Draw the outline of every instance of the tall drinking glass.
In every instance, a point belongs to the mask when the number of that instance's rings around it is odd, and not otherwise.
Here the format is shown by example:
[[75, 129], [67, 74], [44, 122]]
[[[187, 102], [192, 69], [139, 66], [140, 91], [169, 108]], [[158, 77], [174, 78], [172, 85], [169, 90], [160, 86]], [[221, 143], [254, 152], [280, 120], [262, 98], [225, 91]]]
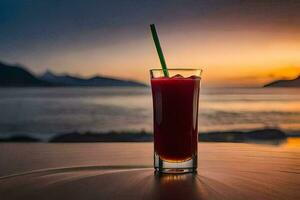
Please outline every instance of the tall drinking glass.
[[163, 69], [150, 69], [153, 102], [154, 122], [154, 167], [156, 171], [166, 173], [178, 173], [195, 172], [197, 168], [197, 156], [198, 134], [198, 106], [199, 98], [201, 69], [169, 69], [169, 77], [164, 77]]

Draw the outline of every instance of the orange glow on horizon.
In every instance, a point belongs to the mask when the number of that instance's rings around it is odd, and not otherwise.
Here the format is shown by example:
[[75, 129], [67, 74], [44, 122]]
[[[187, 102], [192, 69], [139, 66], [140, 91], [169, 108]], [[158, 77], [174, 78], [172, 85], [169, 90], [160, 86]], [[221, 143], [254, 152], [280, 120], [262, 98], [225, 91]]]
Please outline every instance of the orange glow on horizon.
[[[290, 79], [294, 78], [300, 74], [300, 35], [293, 32], [283, 32], [258, 31], [250, 29], [248, 31], [234, 30], [227, 31], [222, 29], [210, 28], [203, 30], [191, 25], [183, 28], [185, 31], [172, 30], [162, 27], [159, 31], [161, 42], [166, 59], [168, 67], [194, 67], [204, 69], [203, 76], [203, 83], [207, 86], [260, 86], [277, 79]], [[64, 52], [53, 52], [51, 56], [47, 55], [43, 60], [48, 63], [36, 63], [35, 65], [44, 66], [39, 72], [45, 71], [46, 66], [50, 66], [53, 71], [61, 73], [71, 71], [71, 74], [79, 74], [83, 76], [104, 75], [140, 81], [145, 83], [149, 83], [149, 69], [160, 67], [159, 61], [150, 33], [145, 30], [144, 37], [136, 38], [126, 38], [121, 42], [103, 46], [100, 42], [96, 47], [88, 47], [76, 49], [68, 49]]]

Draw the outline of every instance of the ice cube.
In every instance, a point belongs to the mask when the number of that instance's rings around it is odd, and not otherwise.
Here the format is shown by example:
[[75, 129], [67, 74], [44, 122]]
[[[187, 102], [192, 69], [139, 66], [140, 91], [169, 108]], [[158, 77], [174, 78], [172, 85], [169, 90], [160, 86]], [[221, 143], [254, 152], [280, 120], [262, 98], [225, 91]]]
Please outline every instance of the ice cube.
[[182, 75], [178, 74], [175, 75], [170, 78], [184, 78]]

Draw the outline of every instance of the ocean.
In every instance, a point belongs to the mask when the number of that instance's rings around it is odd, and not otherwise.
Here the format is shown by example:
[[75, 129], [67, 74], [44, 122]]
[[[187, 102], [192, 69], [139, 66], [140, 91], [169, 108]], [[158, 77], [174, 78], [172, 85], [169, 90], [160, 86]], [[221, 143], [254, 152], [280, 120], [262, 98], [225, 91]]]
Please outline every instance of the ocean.
[[[15, 135], [27, 135], [46, 139], [54, 135], [67, 133], [75, 131], [80, 132], [85, 132], [89, 131], [98, 133], [112, 131], [122, 132], [131, 131], [152, 131], [152, 100], [150, 88], [130, 88], [110, 87], [106, 88], [86, 87], [72, 87], [62, 88], [0, 88], [0, 137], [5, 137]], [[274, 88], [205, 88], [201, 90], [199, 114], [199, 132], [241, 130], [249, 130], [268, 127], [276, 128], [280, 128], [290, 134], [300, 133], [300, 89]]]

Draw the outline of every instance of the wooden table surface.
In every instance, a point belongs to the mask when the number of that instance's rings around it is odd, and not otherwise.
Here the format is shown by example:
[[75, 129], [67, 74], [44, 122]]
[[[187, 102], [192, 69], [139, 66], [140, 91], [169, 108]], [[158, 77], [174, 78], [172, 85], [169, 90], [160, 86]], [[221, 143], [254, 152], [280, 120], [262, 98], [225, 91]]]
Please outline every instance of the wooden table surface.
[[165, 175], [155, 174], [152, 168], [152, 144], [148, 143], [132, 144], [128, 143], [94, 144], [72, 144], [66, 145], [48, 144], [25, 144], [18, 146], [20, 144], [4, 144], [0, 145], [1, 170], [7, 172], [0, 179], [0, 200], [21, 199], [96, 199], [154, 199], [210, 199], [265, 199], [300, 199], [300, 150], [299, 143], [292, 143], [288, 145], [276, 146], [240, 144], [204, 143], [199, 143], [199, 166], [197, 174]]

